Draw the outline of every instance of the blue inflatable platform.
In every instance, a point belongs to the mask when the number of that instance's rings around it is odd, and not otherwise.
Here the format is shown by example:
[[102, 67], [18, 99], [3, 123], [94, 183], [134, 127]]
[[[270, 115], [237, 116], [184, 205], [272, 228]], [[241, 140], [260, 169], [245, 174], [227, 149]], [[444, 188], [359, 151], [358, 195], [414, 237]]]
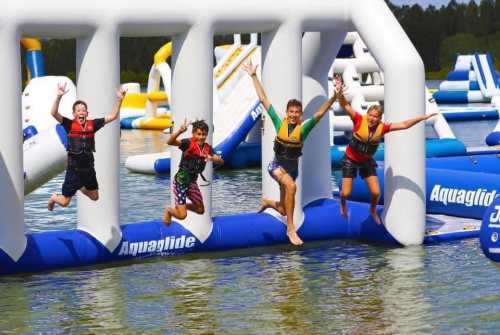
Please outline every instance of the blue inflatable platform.
[[[174, 221], [170, 227], [165, 226], [159, 221], [152, 221], [122, 225], [122, 242], [110, 253], [103, 245], [88, 234], [80, 230], [56, 231], [27, 234], [27, 249], [16, 263], [0, 249], [0, 275], [43, 271], [93, 265], [100, 263], [124, 261], [160, 256], [170, 257], [193, 253], [199, 253], [277, 245], [289, 245], [285, 234], [286, 226], [272, 215], [265, 213], [252, 213], [218, 217], [214, 217], [212, 233], [206, 241], [202, 242], [182, 226]], [[363, 203], [349, 202], [349, 220], [344, 219], [340, 214], [338, 201], [331, 199], [326, 199], [313, 202], [304, 208], [305, 220], [298, 232], [306, 244], [312, 241], [336, 239], [353, 239], [393, 246], [399, 245], [386, 230], [383, 225], [376, 225], [368, 213], [368, 205]], [[469, 225], [453, 225], [447, 220], [429, 217], [427, 227], [427, 231], [424, 243], [435, 243], [447, 240], [477, 237], [479, 232], [479, 226]]]

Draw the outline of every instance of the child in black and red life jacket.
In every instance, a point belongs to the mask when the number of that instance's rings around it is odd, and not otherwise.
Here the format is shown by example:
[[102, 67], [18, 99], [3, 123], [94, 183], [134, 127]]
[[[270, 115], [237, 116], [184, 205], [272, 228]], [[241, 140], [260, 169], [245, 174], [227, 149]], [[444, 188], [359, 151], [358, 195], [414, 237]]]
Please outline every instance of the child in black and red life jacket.
[[[209, 128], [205, 121], [199, 120], [191, 123], [192, 127], [192, 137], [180, 140], [176, 139], [187, 130], [188, 126], [187, 120], [185, 120], [178, 130], [171, 135], [167, 143], [169, 145], [177, 146], [182, 152], [182, 157], [179, 165], [179, 169], [172, 180], [172, 189], [175, 201], [175, 207], [166, 207], [164, 212], [163, 221], [167, 226], [171, 224], [172, 216], [181, 220], [185, 219], [189, 210], [198, 214], [203, 214], [205, 210], [201, 192], [197, 183], [198, 174], [204, 179], [202, 173], [205, 168], [207, 161], [211, 161], [216, 164], [220, 165], [224, 163], [223, 159], [219, 156], [213, 153], [213, 149], [210, 144], [206, 143]], [[191, 203], [186, 203], [186, 198], [190, 199]]]
[[407, 129], [427, 119], [436, 115], [437, 113], [417, 117], [396, 123], [385, 123], [381, 121], [383, 112], [381, 107], [377, 105], [370, 106], [366, 115], [362, 115], [355, 111], [347, 101], [344, 94], [345, 86], [338, 87], [338, 98], [339, 102], [342, 107], [350, 117], [353, 123], [353, 136], [345, 151], [345, 156], [342, 162], [342, 171], [341, 204], [340, 209], [341, 213], [344, 217], [348, 216], [346, 200], [350, 195], [352, 190], [352, 181], [357, 175], [359, 169], [359, 174], [365, 181], [368, 187], [371, 196], [369, 213], [377, 224], [381, 224], [381, 220], [376, 211], [376, 206], [380, 197], [380, 188], [376, 171], [377, 165], [373, 157], [383, 136], [389, 132]]
[[66, 84], [62, 85], [58, 84], [57, 96], [53, 104], [51, 111], [52, 116], [63, 126], [67, 133], [68, 141], [67, 151], [68, 151], [67, 169], [64, 182], [62, 186], [62, 194], [53, 193], [48, 202], [48, 209], [52, 211], [56, 203], [63, 207], [67, 207], [78, 190], [80, 191], [93, 201], [97, 201], [99, 197], [93, 154], [95, 150], [95, 133], [106, 124], [112, 122], [118, 118], [122, 101], [126, 93], [126, 89], [120, 88], [117, 92], [118, 99], [112, 110], [111, 114], [103, 118], [93, 119], [88, 119], [88, 114], [87, 105], [84, 101], [78, 100], [73, 104], [73, 120], [64, 117], [58, 112], [60, 100], [65, 93], [67, 93]]
[[261, 211], [267, 208], [272, 208], [287, 218], [287, 236], [290, 242], [294, 245], [302, 245], [303, 242], [297, 233], [293, 221], [293, 214], [295, 206], [295, 196], [297, 189], [295, 181], [298, 176], [299, 164], [299, 158], [302, 154], [303, 144], [310, 132], [326, 113], [336, 99], [336, 95], [324, 101], [313, 115], [306, 120], [302, 120], [303, 111], [301, 102], [295, 99], [288, 100], [286, 111], [286, 117], [282, 118], [278, 115], [268, 98], [262, 85], [256, 74], [256, 67], [252, 63], [248, 63], [243, 66], [243, 70], [246, 71], [251, 78], [256, 92], [260, 100], [271, 119], [277, 134], [274, 141], [274, 159], [268, 164], [268, 172], [273, 179], [279, 184], [280, 190], [280, 201], [275, 201], [270, 199], [262, 198]]

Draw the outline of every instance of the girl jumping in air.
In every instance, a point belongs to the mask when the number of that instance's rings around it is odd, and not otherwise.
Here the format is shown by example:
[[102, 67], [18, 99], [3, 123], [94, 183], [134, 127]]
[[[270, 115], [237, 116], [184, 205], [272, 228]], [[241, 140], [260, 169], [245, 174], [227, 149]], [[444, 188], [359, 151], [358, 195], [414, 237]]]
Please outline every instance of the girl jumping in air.
[[376, 171], [377, 165], [373, 157], [383, 136], [389, 132], [407, 129], [438, 114], [436, 113], [417, 117], [396, 123], [385, 123], [381, 121], [383, 112], [381, 107], [377, 105], [370, 106], [366, 115], [362, 115], [355, 111], [346, 99], [344, 94], [345, 86], [342, 86], [337, 93], [339, 102], [342, 107], [350, 117], [353, 123], [353, 136], [345, 151], [345, 156], [342, 162], [342, 173], [341, 204], [340, 208], [342, 216], [347, 217], [348, 215], [346, 200], [351, 194], [353, 178], [357, 176], [358, 172], [365, 181], [368, 187], [371, 196], [369, 213], [377, 224], [381, 224], [381, 220], [376, 211], [376, 206], [380, 197], [380, 188]]

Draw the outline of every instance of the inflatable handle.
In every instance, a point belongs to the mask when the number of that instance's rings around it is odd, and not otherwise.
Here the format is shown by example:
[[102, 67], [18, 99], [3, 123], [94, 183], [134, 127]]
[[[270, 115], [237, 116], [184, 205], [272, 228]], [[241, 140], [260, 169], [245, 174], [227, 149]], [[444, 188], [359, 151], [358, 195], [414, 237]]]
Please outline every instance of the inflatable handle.
[[34, 136], [39, 133], [38, 132], [37, 130], [33, 125], [29, 126], [24, 129], [23, 130], [23, 141], [25, 141], [30, 138]]

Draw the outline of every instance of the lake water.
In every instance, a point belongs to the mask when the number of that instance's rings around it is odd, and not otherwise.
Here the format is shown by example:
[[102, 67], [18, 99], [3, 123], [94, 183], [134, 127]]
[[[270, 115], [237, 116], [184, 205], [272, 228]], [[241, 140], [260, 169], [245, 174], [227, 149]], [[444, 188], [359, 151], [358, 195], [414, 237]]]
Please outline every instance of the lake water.
[[[206, 254], [173, 259], [156, 258], [145, 262], [0, 278], [0, 333], [57, 334], [77, 333], [164, 334], [473, 334], [500, 334], [500, 270], [482, 255], [478, 240], [472, 239], [422, 247], [390, 248], [349, 241], [333, 241], [309, 244], [298, 250], [287, 246], [253, 249], [228, 253]], [[122, 165], [128, 155], [164, 150], [165, 137], [161, 133], [144, 131], [123, 131], [121, 142], [121, 222], [128, 223], [161, 217], [164, 204], [170, 202], [169, 178], [131, 174]], [[253, 211], [258, 207], [261, 190], [261, 173], [259, 168], [231, 171], [219, 171], [214, 181], [213, 204], [215, 215]], [[26, 198], [25, 213], [28, 230], [33, 231], [75, 228], [76, 204], [49, 214], [46, 209], [46, 202], [51, 193], [61, 191], [62, 174]], [[496, 124], [496, 120], [451, 124], [458, 137], [471, 146], [482, 145], [484, 137]]]

